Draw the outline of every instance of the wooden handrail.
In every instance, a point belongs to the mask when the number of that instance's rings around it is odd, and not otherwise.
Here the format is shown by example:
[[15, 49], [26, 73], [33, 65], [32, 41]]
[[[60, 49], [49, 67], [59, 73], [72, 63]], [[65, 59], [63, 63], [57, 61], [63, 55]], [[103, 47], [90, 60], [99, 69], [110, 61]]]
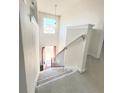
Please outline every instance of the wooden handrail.
[[83, 38], [83, 41], [85, 39], [87, 35], [81, 34], [83, 35], [78, 36], [77, 38], [72, 41], [67, 45], [58, 53], [57, 53], [56, 57], [57, 56], [67, 49], [70, 45], [77, 41], [78, 39]]

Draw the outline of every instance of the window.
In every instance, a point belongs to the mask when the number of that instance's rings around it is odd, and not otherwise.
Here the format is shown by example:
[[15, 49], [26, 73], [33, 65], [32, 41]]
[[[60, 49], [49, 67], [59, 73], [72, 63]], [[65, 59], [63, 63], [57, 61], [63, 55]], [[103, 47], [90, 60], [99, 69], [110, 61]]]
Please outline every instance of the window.
[[55, 32], [56, 20], [52, 18], [45, 17], [43, 20], [43, 27], [44, 33], [54, 34]]

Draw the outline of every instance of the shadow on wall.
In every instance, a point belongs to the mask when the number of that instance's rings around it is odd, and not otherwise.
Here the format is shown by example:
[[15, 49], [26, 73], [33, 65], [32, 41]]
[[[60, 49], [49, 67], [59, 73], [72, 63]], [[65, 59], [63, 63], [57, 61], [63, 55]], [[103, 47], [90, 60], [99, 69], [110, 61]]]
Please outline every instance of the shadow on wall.
[[91, 39], [88, 52], [88, 55], [90, 55], [96, 58], [100, 58], [100, 56], [102, 48], [104, 37], [104, 30], [100, 29], [93, 29], [91, 36]]

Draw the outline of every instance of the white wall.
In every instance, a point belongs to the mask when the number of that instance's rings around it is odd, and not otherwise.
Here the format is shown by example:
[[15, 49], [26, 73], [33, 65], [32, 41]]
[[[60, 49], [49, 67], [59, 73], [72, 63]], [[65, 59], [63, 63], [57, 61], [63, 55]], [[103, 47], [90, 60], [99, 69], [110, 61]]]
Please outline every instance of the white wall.
[[24, 57], [24, 61], [26, 76], [26, 77], [27, 93], [34, 93], [35, 91], [36, 78], [38, 74], [40, 66], [39, 68], [39, 36], [38, 25], [34, 24], [30, 21], [29, 14], [30, 14], [29, 11], [29, 0], [26, 1], [28, 1], [26, 6], [23, 1], [24, 0], [20, 0], [20, 15], [21, 25], [22, 41], [23, 49]]
[[[99, 42], [103, 41], [101, 37], [101, 36], [98, 35], [100, 34], [103, 34], [103, 24], [104, 16], [103, 18], [104, 14], [104, 0], [81, 0], [76, 4], [78, 5], [74, 7], [69, 11], [64, 13], [61, 17], [60, 26], [61, 24], [60, 31], [59, 46], [59, 50], [60, 50], [65, 46], [66, 38], [66, 26], [73, 26], [77, 25], [90, 24], [94, 24], [95, 26], [94, 28], [98, 30], [95, 30], [93, 36], [92, 34], [91, 40], [93, 40], [90, 48], [89, 50], [89, 54], [90, 54], [96, 57], [98, 56], [98, 47], [94, 47], [97, 46], [101, 46]], [[99, 30], [99, 34], [98, 33], [97, 33]]]
[[95, 29], [92, 31], [91, 38], [91, 39], [89, 47], [88, 54], [93, 56], [97, 58], [100, 58], [101, 51], [103, 43], [104, 37], [104, 33], [102, 29], [101, 30], [99, 29]]
[[22, 40], [21, 29], [21, 25], [19, 20], [19, 93], [27, 93], [27, 89], [26, 78], [25, 67], [24, 58], [23, 49]]
[[57, 24], [56, 28], [57, 26], [56, 31], [54, 34], [47, 34], [43, 32], [43, 18], [46, 17], [55, 18], [55, 16], [53, 16], [53, 15], [41, 12], [39, 12], [38, 15], [38, 20], [40, 31], [40, 36], [39, 34], [40, 38], [40, 47], [47, 46], [57, 46], [58, 48], [59, 34], [59, 18], [60, 20], [59, 16], [56, 17], [57, 23]]

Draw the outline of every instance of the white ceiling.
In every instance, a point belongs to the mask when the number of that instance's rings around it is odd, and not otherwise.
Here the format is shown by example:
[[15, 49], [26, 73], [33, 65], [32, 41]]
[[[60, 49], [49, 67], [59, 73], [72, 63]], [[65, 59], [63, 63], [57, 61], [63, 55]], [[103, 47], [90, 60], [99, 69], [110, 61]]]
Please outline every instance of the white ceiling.
[[38, 7], [38, 11], [45, 12], [46, 13], [55, 14], [55, 6], [53, 5], [57, 4], [57, 15], [62, 15], [63, 13], [68, 11], [73, 7], [77, 6], [80, 1], [83, 1], [81, 0], [37, 0]]

